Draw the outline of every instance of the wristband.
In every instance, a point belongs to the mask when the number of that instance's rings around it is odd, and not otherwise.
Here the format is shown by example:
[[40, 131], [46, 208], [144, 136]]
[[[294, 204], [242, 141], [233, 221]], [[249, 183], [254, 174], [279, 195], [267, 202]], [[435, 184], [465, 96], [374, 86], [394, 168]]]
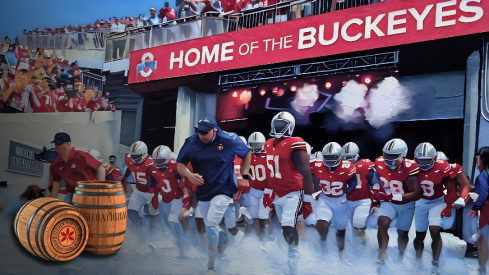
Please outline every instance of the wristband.
[[242, 178], [246, 180], [249, 180], [249, 175], [247, 174], [243, 175], [242, 174]]
[[392, 200], [395, 201], [402, 201], [402, 195], [400, 194], [395, 194], [394, 196], [393, 194]]

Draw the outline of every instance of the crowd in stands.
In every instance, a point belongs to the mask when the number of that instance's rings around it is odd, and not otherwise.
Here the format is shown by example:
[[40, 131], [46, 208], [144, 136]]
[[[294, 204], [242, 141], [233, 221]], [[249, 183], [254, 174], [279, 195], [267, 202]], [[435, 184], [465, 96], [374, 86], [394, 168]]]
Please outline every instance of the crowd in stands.
[[[46, 26], [44, 29], [24, 30], [24, 35], [34, 34], [44, 35], [63, 34], [77, 32], [108, 31], [113, 32], [123, 32], [130, 28], [161, 24], [170, 21], [174, 23], [187, 20], [175, 20], [184, 18], [195, 17], [206, 15], [224, 17], [231, 15], [238, 16], [243, 12], [250, 10], [255, 11], [282, 3], [291, 2], [293, 0], [184, 0], [178, 5], [177, 12], [170, 6], [169, 2], [165, 2], [163, 7], [158, 10], [154, 7], [150, 7], [150, 14], [147, 18], [143, 13], [136, 17], [129, 17], [129, 16], [118, 18], [114, 16], [106, 20], [102, 19], [98, 19], [92, 23], [84, 24], [80, 26], [74, 25], [52, 28]], [[386, 1], [387, 0], [356, 0], [352, 1], [346, 0], [325, 0], [325, 6], [329, 8], [323, 12], [329, 12], [350, 7]], [[293, 13], [292, 18], [297, 18], [301, 17], [302, 5], [298, 5], [288, 11], [284, 8], [279, 9], [276, 16], [280, 18], [274, 22], [281, 22], [287, 20], [287, 13]], [[269, 11], [268, 17], [273, 17]]]
[[71, 62], [62, 58], [58, 58], [55, 54], [51, 55], [43, 49], [32, 51], [26, 47], [13, 43], [6, 37], [4, 42], [0, 41], [0, 112], [5, 113], [70, 112], [101, 111], [113, 111], [116, 107], [108, 100], [109, 92], [104, 96], [98, 87], [87, 86], [82, 81], [82, 71], [79, 67], [77, 61]]

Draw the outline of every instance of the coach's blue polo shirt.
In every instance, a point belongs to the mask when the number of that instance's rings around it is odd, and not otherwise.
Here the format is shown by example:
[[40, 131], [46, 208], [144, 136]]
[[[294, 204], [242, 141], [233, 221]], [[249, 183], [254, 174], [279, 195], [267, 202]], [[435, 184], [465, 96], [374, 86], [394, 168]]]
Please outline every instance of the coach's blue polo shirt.
[[190, 161], [194, 173], [200, 174], [204, 180], [204, 184], [198, 187], [196, 194], [196, 198], [201, 201], [210, 201], [214, 196], [222, 194], [232, 197], [237, 190], [237, 179], [234, 170], [234, 163], [235, 155], [243, 159], [251, 149], [234, 133], [230, 133], [223, 131], [217, 127], [216, 136], [214, 140], [206, 144], [201, 141], [196, 133], [186, 139], [184, 144], [180, 150], [177, 160], [177, 162], [187, 165]]

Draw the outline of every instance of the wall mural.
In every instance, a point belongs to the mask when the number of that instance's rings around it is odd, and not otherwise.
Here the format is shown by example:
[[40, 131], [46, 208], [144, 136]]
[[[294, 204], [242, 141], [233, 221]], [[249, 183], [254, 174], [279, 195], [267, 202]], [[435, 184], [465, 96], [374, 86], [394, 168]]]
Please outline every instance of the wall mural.
[[104, 93], [104, 84], [100, 81], [96, 82], [90, 81], [92, 77], [84, 77], [85, 71], [80, 68], [77, 61], [71, 61], [61, 58], [50, 52], [39, 48], [34, 50], [21, 46], [18, 42], [12, 43], [9, 38], [5, 36], [5, 41], [0, 41], [0, 113], [35, 113], [58, 112], [80, 112], [103, 111], [115, 111], [115, 106], [109, 99], [109, 92]]

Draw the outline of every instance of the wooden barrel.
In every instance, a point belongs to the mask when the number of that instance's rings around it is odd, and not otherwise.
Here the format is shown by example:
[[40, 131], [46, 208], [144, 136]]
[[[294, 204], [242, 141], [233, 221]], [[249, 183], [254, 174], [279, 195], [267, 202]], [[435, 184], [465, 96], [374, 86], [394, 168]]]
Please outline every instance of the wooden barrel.
[[72, 206], [55, 198], [40, 198], [30, 201], [23, 205], [17, 214], [14, 220], [14, 231], [20, 242], [30, 253], [47, 260], [56, 261], [67, 261], [76, 257], [82, 252], [86, 245], [88, 240], [88, 224], [79, 212]]
[[89, 230], [89, 235], [88, 242], [85, 248], [86, 251], [96, 254], [116, 254], [121, 247], [123, 241], [127, 223], [127, 211], [125, 194], [121, 183], [117, 181], [79, 181], [73, 195], [73, 206], [80, 212], [87, 222]]

